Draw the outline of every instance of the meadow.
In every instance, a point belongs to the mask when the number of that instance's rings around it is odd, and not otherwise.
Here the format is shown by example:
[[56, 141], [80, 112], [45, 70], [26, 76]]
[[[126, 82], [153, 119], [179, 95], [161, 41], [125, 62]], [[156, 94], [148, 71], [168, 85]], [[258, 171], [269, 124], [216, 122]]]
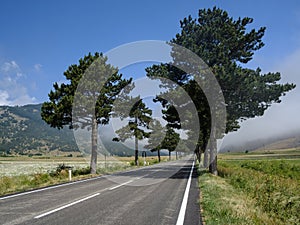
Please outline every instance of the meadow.
[[204, 169], [199, 169], [199, 183], [201, 191], [200, 202], [206, 224], [212, 224], [216, 225], [221, 224], [280, 224], [285, 225], [289, 224], [293, 225], [300, 224], [300, 158], [299, 150], [289, 150], [287, 151], [271, 151], [267, 153], [259, 152], [254, 152], [250, 154], [239, 153], [231, 154], [223, 154], [219, 155], [218, 166], [218, 176], [213, 176]]

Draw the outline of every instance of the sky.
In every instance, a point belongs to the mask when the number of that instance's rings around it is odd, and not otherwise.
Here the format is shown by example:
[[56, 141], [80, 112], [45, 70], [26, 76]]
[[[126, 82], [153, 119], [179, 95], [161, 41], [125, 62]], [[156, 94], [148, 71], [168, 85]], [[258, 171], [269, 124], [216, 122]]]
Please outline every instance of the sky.
[[[125, 1], [107, 0], [89, 0], [85, 1], [69, 0], [60, 1], [56, 0], [47, 1], [31, 0], [24, 1], [14, 0], [1, 0], [0, 5], [0, 105], [22, 105], [47, 101], [47, 96], [54, 82], [65, 82], [63, 72], [72, 64], [77, 63], [79, 59], [90, 52], [106, 52], [123, 44], [145, 40], [158, 40], [167, 41], [173, 38], [180, 30], [179, 21], [189, 15], [196, 17], [199, 9], [216, 6], [226, 10], [233, 18], [244, 17], [253, 17], [254, 21], [249, 28], [267, 27], [266, 33], [263, 39], [265, 46], [256, 53], [252, 61], [245, 66], [252, 68], [260, 67], [263, 72], [282, 72], [282, 82], [292, 82], [300, 86], [299, 70], [300, 66], [300, 4], [299, 0], [276, 1], [272, 0], [244, 0], [240, 1], [220, 0], [195, 0], [145, 1], [129, 0]], [[298, 118], [300, 92], [297, 88], [282, 99], [282, 103], [271, 107], [262, 118], [256, 118], [244, 122], [239, 132], [231, 134], [226, 137], [228, 141], [250, 140], [262, 136], [268, 136], [300, 127], [300, 118]]]

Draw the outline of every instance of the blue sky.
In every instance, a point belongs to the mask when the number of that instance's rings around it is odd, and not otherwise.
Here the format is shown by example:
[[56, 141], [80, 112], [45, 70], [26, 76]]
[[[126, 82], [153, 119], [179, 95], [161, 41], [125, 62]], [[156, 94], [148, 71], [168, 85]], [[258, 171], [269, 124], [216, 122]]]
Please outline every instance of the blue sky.
[[[300, 47], [300, 4], [298, 0], [280, 1], [239, 1], [234, 3], [230, 1], [195, 0], [183, 1], [34, 1], [2, 0], [0, 4], [0, 21], [1, 25], [0, 46], [0, 65], [2, 69], [0, 76], [1, 82], [10, 82], [4, 78], [10, 76], [12, 84], [7, 92], [9, 96], [6, 101], [12, 104], [22, 104], [45, 101], [53, 82], [64, 80], [63, 73], [70, 64], [76, 63], [78, 59], [89, 52], [99, 51], [104, 52], [125, 43], [142, 40], [171, 40], [179, 30], [179, 20], [189, 15], [196, 16], [199, 8], [218, 6], [226, 10], [235, 18], [247, 16], [255, 18], [253, 27], [267, 26], [267, 31], [264, 39], [266, 46], [259, 51], [250, 66], [255, 67], [260, 66], [264, 69], [269, 69], [279, 61], [291, 54]], [[19, 93], [12, 93], [13, 85], [17, 86], [23, 99], [17, 100]], [[5, 102], [2, 96], [1, 102]], [[24, 96], [28, 96], [27, 100]]]
[[[53, 83], [64, 81], [63, 73], [70, 64], [74, 64], [83, 56], [89, 52], [106, 52], [120, 45], [135, 41], [146, 40], [160, 40], [167, 41], [174, 37], [180, 30], [179, 21], [189, 15], [196, 17], [199, 9], [217, 6], [225, 10], [235, 18], [248, 16], [254, 18], [251, 28], [267, 27], [266, 34], [263, 39], [266, 44], [264, 48], [257, 52], [252, 62], [247, 66], [252, 68], [261, 67], [265, 72], [277, 70], [283, 72], [283, 80], [297, 83], [299, 79], [296, 73], [299, 69], [300, 59], [300, 4], [299, 0], [276, 1], [272, 0], [253, 0], [233, 1], [221, 0], [217, 1], [209, 0], [141, 1], [131, 0], [123, 1], [109, 0], [99, 1], [95, 0], [79, 1], [64, 0], [34, 1], [2, 0], [0, 4], [0, 25], [1, 29], [0, 42], [0, 105], [22, 105], [30, 103], [40, 103], [47, 100], [47, 95], [51, 88]], [[294, 100], [290, 100], [295, 106], [295, 99], [300, 95], [294, 94]]]

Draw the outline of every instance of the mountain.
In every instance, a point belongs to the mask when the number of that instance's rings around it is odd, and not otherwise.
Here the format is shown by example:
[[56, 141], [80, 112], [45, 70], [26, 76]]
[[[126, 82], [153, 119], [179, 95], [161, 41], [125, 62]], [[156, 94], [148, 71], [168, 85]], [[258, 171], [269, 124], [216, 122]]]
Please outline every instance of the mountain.
[[[36, 105], [14, 106], [0, 106], [0, 155], [7, 154], [39, 154], [57, 150], [65, 152], [70, 152], [79, 151], [79, 150], [74, 137], [73, 131], [66, 127], [66, 128], [59, 130], [51, 127], [43, 121], [40, 115], [41, 113], [41, 104]], [[108, 150], [111, 155], [130, 156], [134, 153], [132, 149], [130, 149], [121, 143], [112, 142], [110, 135], [106, 135], [106, 138], [101, 138], [103, 144]], [[90, 145], [85, 148], [90, 148]]]
[[221, 151], [222, 152], [241, 152], [259, 150], [270, 150], [295, 149], [299, 149], [300, 147], [300, 131], [298, 130], [292, 130], [292, 131], [277, 136], [269, 137], [271, 138], [258, 139], [254, 141], [250, 141], [242, 143], [237, 144], [233, 144], [222, 146]]
[[59, 130], [51, 127], [42, 120], [40, 115], [41, 111], [41, 104], [36, 105], [13, 106], [0, 106], [0, 152], [26, 154], [32, 151], [43, 152], [58, 150], [66, 152], [78, 151], [78, 149], [72, 131], [68, 129]]
[[265, 145], [255, 150], [262, 151], [273, 150], [290, 149], [298, 149], [300, 146], [300, 136], [293, 136], [295, 137], [284, 138], [286, 139], [278, 140], [276, 141]]

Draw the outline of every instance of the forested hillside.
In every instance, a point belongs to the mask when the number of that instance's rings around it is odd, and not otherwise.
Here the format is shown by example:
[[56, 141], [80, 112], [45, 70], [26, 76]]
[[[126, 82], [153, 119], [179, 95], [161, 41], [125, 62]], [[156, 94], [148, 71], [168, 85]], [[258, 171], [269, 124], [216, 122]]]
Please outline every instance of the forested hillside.
[[[67, 152], [79, 151], [73, 133], [73, 131], [66, 127], [66, 128], [59, 130], [55, 128], [52, 128], [41, 119], [41, 104], [36, 105], [14, 106], [0, 106], [0, 155], [19, 154], [38, 154], [45, 153], [56, 150]], [[103, 144], [110, 154], [122, 156], [129, 156], [133, 155], [134, 151], [121, 143], [113, 142], [111, 138], [111, 134], [105, 134], [107, 131], [102, 131], [102, 135], [104, 142], [102, 139]], [[87, 148], [89, 149], [90, 144]]]
[[52, 128], [41, 119], [40, 113], [41, 105], [31, 105], [11, 107], [12, 106], [0, 106], [0, 150], [1, 154], [11, 154], [13, 153], [26, 154], [32, 151], [51, 151], [55, 150], [66, 151], [78, 151], [72, 131], [68, 129], [59, 130]]

